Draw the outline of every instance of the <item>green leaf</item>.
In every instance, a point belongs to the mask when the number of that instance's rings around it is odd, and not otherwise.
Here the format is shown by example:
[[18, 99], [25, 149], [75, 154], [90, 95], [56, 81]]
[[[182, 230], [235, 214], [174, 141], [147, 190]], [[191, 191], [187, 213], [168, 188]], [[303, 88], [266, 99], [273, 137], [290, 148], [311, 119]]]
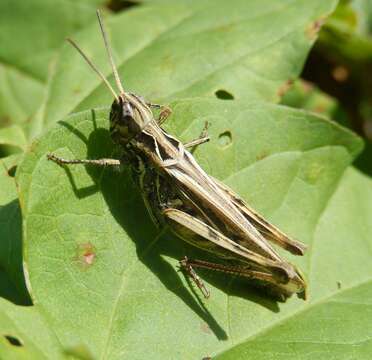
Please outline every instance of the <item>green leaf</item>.
[[327, 207], [321, 216], [316, 227], [310, 258], [310, 281], [313, 300], [309, 304], [258, 331], [233, 348], [216, 357], [216, 359], [245, 359], [249, 358], [260, 359], [308, 359], [310, 355], [322, 359], [330, 358], [341, 359], [369, 359], [372, 349], [372, 341], [369, 329], [372, 319], [371, 303], [372, 291], [372, 266], [370, 258], [372, 224], [369, 217], [372, 212], [372, 180], [353, 169], [349, 169], [344, 175]]
[[62, 352], [62, 348], [42, 313], [40, 307], [36, 306], [29, 307], [21, 306], [16, 306], [0, 298], [0, 357], [3, 359], [35, 359], [39, 360], [44, 359], [68, 359], [67, 354]]
[[44, 100], [44, 96], [48, 93], [47, 84], [47, 79], [53, 63], [59, 56], [60, 48], [66, 38], [95, 20], [95, 7], [105, 1], [91, 0], [65, 1], [35, 0], [22, 1], [2, 0], [0, 4], [0, 41], [2, 45], [0, 49], [0, 126], [15, 124], [23, 125], [28, 135], [32, 131], [34, 119]]
[[[224, 0], [204, 0], [200, 1], [161, 1], [140, 6], [108, 19], [107, 26], [120, 75], [126, 88], [156, 102], [165, 102], [186, 97], [203, 96], [215, 97], [216, 92], [223, 90], [235, 98], [262, 99], [276, 101], [289, 80], [297, 77], [319, 29], [319, 18], [324, 19], [335, 7], [336, 1], [325, 1], [290, 0], [284, 1], [268, 0], [264, 3], [255, 1], [235, 0], [231, 3]], [[66, 45], [57, 62], [43, 116], [43, 126], [47, 126], [73, 112], [111, 104], [112, 96], [99, 79], [84, 62], [76, 51]], [[75, 39], [107, 77], [111, 72], [97, 25], [84, 29]]]
[[[20, 187], [27, 255], [25, 260], [30, 277], [33, 297], [44, 307], [62, 344], [70, 347], [78, 343], [86, 345], [95, 357], [142, 359], [150, 352], [154, 358], [199, 358], [220, 353], [222, 358], [245, 358], [246, 344], [254, 342], [255, 358], [267, 359], [265, 354], [259, 354], [259, 340], [285, 323], [294, 339], [307, 336], [316, 325], [306, 318], [302, 325], [294, 319], [313, 310], [319, 320], [333, 326], [322, 307], [337, 293], [337, 282], [341, 283], [343, 295], [372, 277], [367, 261], [363, 261], [363, 271], [357, 272], [361, 253], [368, 254], [357, 241], [369, 241], [367, 224], [358, 232], [352, 222], [353, 218], [344, 219], [350, 210], [347, 205], [355, 188], [345, 189], [348, 177], [343, 178], [344, 171], [361, 149], [361, 141], [353, 133], [327, 120], [300, 111], [259, 102], [208, 100], [193, 99], [173, 103], [174, 114], [167, 128], [184, 140], [197, 136], [206, 120], [211, 122], [210, 134], [212, 141], [196, 150], [197, 160], [208, 172], [229, 184], [256, 208], [291, 235], [309, 244], [310, 249], [304, 258], [284, 255], [303, 269], [309, 281], [310, 301], [304, 302], [293, 298], [281, 305], [261, 294], [242, 280], [234, 280], [220, 274], [202, 274], [212, 294], [211, 299], [202, 302], [177, 270], [177, 260], [184, 256], [203, 258], [204, 254], [193, 249], [172, 235], [157, 232], [147, 215], [137, 190], [133, 186], [128, 173], [81, 167], [62, 168], [46, 159], [46, 153], [51, 151], [68, 158], [93, 158], [108, 157], [114, 152], [108, 133], [108, 109], [77, 114], [60, 123], [37, 142], [22, 164], [18, 177]], [[363, 215], [360, 221], [367, 221], [368, 207], [367, 198], [355, 198], [355, 206], [362, 206]], [[338, 328], [339, 343], [356, 326], [350, 321], [347, 328]], [[263, 344], [262, 350], [275, 352], [275, 344]], [[308, 351], [305, 346], [303, 352], [299, 347], [292, 353], [304, 357]], [[357, 252], [351, 252], [352, 240], [358, 244]], [[339, 216], [347, 222], [338, 230]], [[344, 352], [352, 353], [353, 347], [344, 346]], [[330, 237], [334, 239], [332, 251], [328, 242]], [[355, 208], [355, 216], [360, 216], [361, 210]], [[320, 354], [328, 353], [326, 345]], [[367, 187], [363, 178], [361, 189]]]
[[13, 125], [8, 127], [2, 128], [0, 128], [0, 149], [2, 145], [17, 147], [23, 150], [27, 144], [24, 132], [21, 127], [16, 125]]

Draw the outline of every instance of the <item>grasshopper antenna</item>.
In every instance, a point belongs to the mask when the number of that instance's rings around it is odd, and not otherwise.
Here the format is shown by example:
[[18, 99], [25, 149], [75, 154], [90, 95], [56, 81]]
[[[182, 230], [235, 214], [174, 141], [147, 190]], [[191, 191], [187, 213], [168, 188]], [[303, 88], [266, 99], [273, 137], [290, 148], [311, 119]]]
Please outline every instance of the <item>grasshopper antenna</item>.
[[114, 61], [113, 56], [109, 42], [107, 37], [107, 33], [104, 26], [99, 10], [96, 11], [102, 34], [105, 46], [113, 72], [115, 79], [116, 84], [120, 92], [120, 95], [124, 95], [125, 93], [121, 82], [118, 73], [117, 68]]
[[99, 70], [87, 56], [79, 46], [71, 39], [67, 38], [67, 40], [81, 55], [92, 69], [93, 69], [106, 85], [110, 91], [114, 96], [117, 102], [119, 103], [119, 99], [118, 96], [115, 91], [111, 85], [100, 70]]

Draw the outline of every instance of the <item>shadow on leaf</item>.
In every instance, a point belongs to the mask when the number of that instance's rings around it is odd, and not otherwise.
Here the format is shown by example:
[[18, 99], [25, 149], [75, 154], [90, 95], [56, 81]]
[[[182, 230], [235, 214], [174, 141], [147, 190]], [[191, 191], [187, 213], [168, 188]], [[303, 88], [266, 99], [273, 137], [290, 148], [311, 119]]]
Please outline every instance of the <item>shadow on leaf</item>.
[[21, 212], [18, 200], [16, 199], [3, 206], [0, 206], [0, 261], [0, 296], [18, 305], [31, 305], [32, 303], [27, 289], [23, 271], [22, 242], [22, 227]]

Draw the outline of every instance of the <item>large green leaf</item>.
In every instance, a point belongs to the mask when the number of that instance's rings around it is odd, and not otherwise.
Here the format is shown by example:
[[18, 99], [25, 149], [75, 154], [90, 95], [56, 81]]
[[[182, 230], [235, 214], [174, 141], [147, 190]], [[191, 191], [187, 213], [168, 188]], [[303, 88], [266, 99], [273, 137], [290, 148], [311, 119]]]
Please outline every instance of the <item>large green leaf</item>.
[[[161, 1], [144, 5], [110, 18], [107, 23], [116, 60], [125, 87], [140, 94], [153, 101], [168, 101], [178, 98], [197, 96], [214, 96], [220, 90], [226, 91], [236, 99], [243, 98], [277, 100], [290, 79], [297, 77], [305, 60], [307, 52], [315, 40], [321, 19], [325, 18], [334, 8], [336, 1], [276, 0], [255, 1], [237, 0], [230, 2], [223, 0], [204, 0], [200, 1]], [[44, 125], [52, 124], [73, 111], [93, 108], [99, 105], [106, 106], [112, 101], [112, 96], [72, 47], [66, 46], [59, 56], [50, 84], [49, 93], [42, 119]], [[75, 39], [106, 76], [111, 72], [102, 42], [98, 24], [85, 29]]]
[[[332, 300], [337, 288], [337, 282], [341, 282], [342, 292], [370, 279], [372, 272], [366, 261], [356, 272], [365, 249], [358, 244], [356, 253], [350, 253], [352, 229], [350, 218], [339, 231], [335, 221], [347, 216], [349, 209], [344, 203], [338, 206], [337, 197], [347, 203], [350, 197], [342, 187], [348, 185], [348, 176], [339, 184], [345, 170], [361, 148], [361, 141], [350, 132], [331, 122], [300, 111], [267, 104], [194, 99], [173, 104], [174, 115], [169, 121], [169, 130], [186, 140], [198, 134], [205, 120], [210, 120], [212, 141], [196, 151], [197, 159], [207, 171], [228, 183], [254, 206], [289, 233], [310, 245], [310, 250], [304, 258], [287, 257], [301, 266], [309, 280], [310, 301], [304, 302], [294, 299], [279, 305], [250, 287], [246, 282], [215, 274], [202, 274], [213, 294], [210, 300], [201, 302], [177, 270], [177, 260], [186, 255], [203, 258], [204, 254], [194, 250], [172, 235], [157, 232], [149, 220], [138, 192], [133, 186], [128, 173], [80, 167], [64, 169], [46, 160], [46, 153], [51, 151], [68, 158], [94, 158], [110, 156], [113, 150], [108, 134], [107, 109], [77, 114], [65, 120], [39, 140], [27, 156], [19, 172], [26, 244], [26, 261], [33, 297], [49, 314], [58, 337], [64, 346], [70, 347], [78, 343], [85, 344], [95, 357], [143, 359], [149, 352], [156, 358], [200, 358], [209, 354], [222, 353], [221, 357], [244, 358], [245, 345], [254, 341], [256, 359], [260, 350], [259, 341], [286, 324], [293, 339], [315, 332], [316, 319], [332, 327], [322, 306]], [[301, 326], [296, 320], [312, 311], [315, 315], [313, 324], [307, 319]], [[262, 351], [275, 353], [275, 343], [265, 344]], [[357, 330], [338, 329], [340, 343], [349, 331]], [[293, 354], [305, 356], [308, 350], [305, 346], [302, 352], [297, 348]], [[366, 230], [352, 237], [357, 243]], [[367, 221], [368, 209], [363, 209], [363, 220]], [[332, 254], [328, 237], [334, 238]], [[367, 206], [364, 201], [356, 201], [356, 206]], [[327, 216], [334, 223], [327, 227]], [[332, 196], [338, 185], [341, 191]], [[340, 261], [346, 267], [340, 272]], [[321, 350], [323, 355], [328, 351], [326, 346]]]

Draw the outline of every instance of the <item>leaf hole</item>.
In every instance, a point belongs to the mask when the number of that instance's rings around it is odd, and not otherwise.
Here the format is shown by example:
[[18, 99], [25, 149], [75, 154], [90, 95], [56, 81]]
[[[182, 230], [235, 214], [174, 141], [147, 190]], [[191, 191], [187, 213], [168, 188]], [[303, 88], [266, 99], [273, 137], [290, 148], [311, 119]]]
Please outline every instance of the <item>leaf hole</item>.
[[231, 145], [232, 141], [232, 135], [230, 131], [226, 131], [222, 133], [221, 133], [218, 138], [218, 142], [221, 147], [226, 147], [230, 145]]
[[219, 99], [224, 100], [233, 100], [234, 98], [233, 94], [229, 92], [228, 91], [223, 89], [220, 89], [215, 92], [215, 96]]
[[23, 342], [19, 339], [16, 337], [9, 335], [4, 335], [4, 336], [11, 345], [19, 347], [23, 346]]
[[10, 177], [14, 177], [17, 169], [17, 168], [16, 164], [15, 166], [10, 167], [7, 172]]
[[110, 0], [106, 2], [106, 7], [112, 11], [117, 13], [118, 12], [124, 11], [132, 7], [138, 6], [140, 4], [136, 1], [124, 0]]

